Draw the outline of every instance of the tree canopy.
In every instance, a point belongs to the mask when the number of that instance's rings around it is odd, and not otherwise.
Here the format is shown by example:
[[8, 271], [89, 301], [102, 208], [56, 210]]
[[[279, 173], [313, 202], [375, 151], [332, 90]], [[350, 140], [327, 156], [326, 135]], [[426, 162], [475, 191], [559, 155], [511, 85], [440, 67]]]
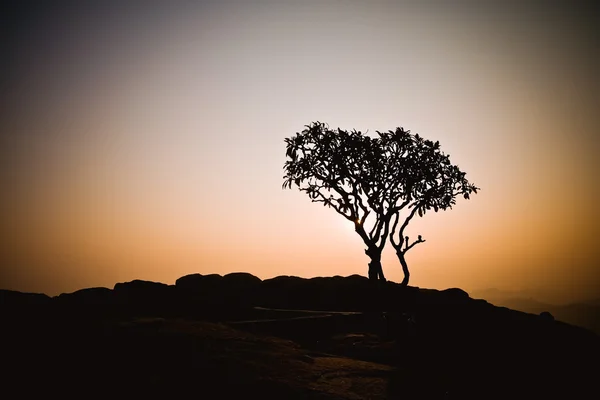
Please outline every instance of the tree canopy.
[[384, 279], [380, 258], [388, 236], [399, 257], [404, 254], [417, 243], [423, 242], [420, 236], [418, 241], [402, 250], [404, 231], [415, 214], [422, 216], [428, 211], [446, 210], [456, 204], [456, 198], [461, 195], [467, 200], [472, 193], [477, 193], [478, 188], [466, 179], [466, 174], [450, 162], [449, 156], [441, 151], [439, 142], [433, 142], [401, 128], [384, 132], [376, 132], [377, 136], [371, 137], [358, 131], [332, 130], [325, 123], [315, 122], [306, 126], [302, 132], [285, 139], [287, 159], [284, 166], [285, 171], [283, 188], [297, 187], [308, 195], [312, 202], [323, 203], [354, 224], [355, 230], [367, 245], [366, 253], [371, 259], [369, 277]]

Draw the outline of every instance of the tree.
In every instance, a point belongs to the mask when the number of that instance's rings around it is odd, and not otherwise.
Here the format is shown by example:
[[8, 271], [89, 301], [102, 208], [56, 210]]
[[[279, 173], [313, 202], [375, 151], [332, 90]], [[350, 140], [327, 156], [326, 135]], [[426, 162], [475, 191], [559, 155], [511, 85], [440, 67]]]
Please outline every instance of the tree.
[[[450, 162], [449, 156], [441, 151], [439, 141], [433, 142], [402, 128], [398, 128], [394, 131], [377, 132], [385, 155], [385, 164], [388, 178], [392, 179], [396, 192], [400, 194], [396, 199], [399, 204], [395, 210], [390, 236], [390, 240], [402, 267], [404, 278], [401, 284], [407, 286], [410, 278], [410, 274], [406, 260], [406, 253], [416, 245], [425, 241], [420, 234], [411, 244], [409, 236], [404, 236], [405, 230], [413, 217], [417, 214], [421, 217], [428, 211], [432, 209], [436, 212], [450, 208], [456, 204], [456, 198], [462, 195], [465, 199], [469, 199], [472, 192], [476, 194], [479, 188], [469, 182], [466, 178], [466, 173]], [[406, 215], [401, 218], [401, 211], [406, 211]], [[398, 230], [398, 223], [403, 220]]]
[[370, 259], [368, 276], [373, 280], [385, 280], [381, 263], [381, 255], [389, 233], [390, 219], [394, 213], [385, 206], [390, 191], [385, 182], [385, 155], [378, 139], [373, 139], [356, 131], [332, 130], [324, 123], [316, 122], [306, 126], [302, 132], [285, 139], [287, 160], [284, 166], [285, 172], [283, 188], [290, 188], [294, 185], [307, 194], [312, 202], [317, 202], [334, 209], [339, 214], [354, 224], [354, 228], [366, 246], [365, 253]]
[[[408, 237], [404, 237], [405, 229], [416, 214], [422, 217], [428, 210], [445, 210], [455, 204], [457, 196], [462, 195], [468, 200], [470, 193], [477, 193], [478, 188], [468, 182], [460, 169], [450, 163], [449, 156], [441, 152], [439, 142], [432, 142], [401, 128], [383, 133], [377, 132], [378, 137], [372, 138], [357, 131], [332, 130], [324, 123], [316, 122], [306, 126], [302, 132], [285, 139], [287, 160], [284, 166], [285, 171], [283, 188], [290, 188], [294, 185], [307, 194], [312, 202], [319, 202], [331, 208], [354, 224], [354, 228], [366, 246], [365, 253], [370, 259], [368, 276], [372, 280], [385, 280], [381, 263], [381, 255], [386, 243], [388, 235], [404, 271], [403, 285], [407, 286], [410, 274], [404, 255], [417, 244], [425, 241], [420, 237], [410, 245]], [[401, 216], [406, 212], [403, 222], [397, 231]], [[396, 232], [399, 239], [395, 240]]]

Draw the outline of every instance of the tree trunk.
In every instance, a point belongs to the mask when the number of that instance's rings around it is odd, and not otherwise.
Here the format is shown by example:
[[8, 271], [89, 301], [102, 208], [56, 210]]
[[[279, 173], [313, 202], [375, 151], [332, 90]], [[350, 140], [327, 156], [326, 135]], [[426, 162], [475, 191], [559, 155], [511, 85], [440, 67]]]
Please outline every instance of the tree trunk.
[[408, 286], [409, 278], [410, 278], [410, 274], [407, 263], [403, 252], [396, 252], [397, 255], [401, 264], [403, 273], [404, 273], [404, 277], [400, 285], [404, 287]]
[[369, 280], [376, 281], [378, 280], [385, 281], [385, 279], [382, 268], [381, 263], [381, 256], [382, 250], [376, 245], [377, 241], [373, 241], [369, 239], [369, 237], [365, 231], [363, 226], [359, 223], [355, 221], [355, 230], [363, 240], [367, 247], [365, 253], [371, 260], [369, 264], [369, 268], [368, 273]]
[[370, 280], [380, 280], [385, 282], [386, 280], [383, 273], [381, 262], [381, 250], [372, 248], [364, 252], [371, 258], [371, 260], [368, 265], [369, 265], [368, 275]]

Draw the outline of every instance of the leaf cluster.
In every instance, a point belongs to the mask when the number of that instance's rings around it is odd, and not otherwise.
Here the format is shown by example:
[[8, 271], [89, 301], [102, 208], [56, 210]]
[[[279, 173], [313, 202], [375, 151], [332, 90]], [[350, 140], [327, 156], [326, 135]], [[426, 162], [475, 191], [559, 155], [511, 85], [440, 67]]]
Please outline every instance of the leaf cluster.
[[469, 199], [471, 193], [476, 193], [479, 188], [467, 181], [466, 174], [458, 166], [451, 163], [449, 155], [442, 152], [439, 141], [431, 141], [402, 128], [398, 128], [394, 131], [378, 132], [379, 140], [385, 155], [383, 166], [386, 171], [386, 178], [390, 183], [390, 190], [393, 196], [392, 201], [406, 204], [409, 208], [417, 207], [419, 215], [423, 216], [427, 211], [432, 209], [436, 212], [450, 208], [456, 204], [456, 197], [462, 195], [465, 199]]
[[422, 217], [428, 210], [446, 210], [456, 204], [456, 196], [462, 196], [468, 200], [471, 193], [477, 193], [478, 188], [466, 179], [466, 173], [451, 163], [449, 156], [441, 151], [439, 141], [433, 142], [400, 127], [386, 132], [376, 132], [378, 136], [370, 137], [356, 130], [350, 131], [331, 129], [325, 124], [318, 121], [305, 126], [303, 131], [285, 139], [287, 160], [284, 165], [285, 174], [282, 188], [297, 187], [308, 195], [311, 201], [323, 203], [357, 225], [363, 225], [370, 214], [375, 213], [375, 221], [368, 235], [361, 235], [365, 241], [378, 239], [383, 231], [386, 237], [391, 217], [396, 216], [392, 231], [392, 236], [399, 221], [399, 212], [404, 209], [411, 210], [400, 230], [400, 238], [406, 226], [416, 212]]
[[381, 148], [376, 141], [358, 131], [331, 130], [325, 123], [315, 122], [296, 135], [285, 139], [287, 160], [284, 166], [285, 172], [283, 188], [290, 188], [294, 185], [307, 194], [313, 202], [321, 202], [326, 206], [332, 207], [349, 220], [355, 221], [369, 213], [369, 202], [374, 206], [373, 210], [377, 211], [384, 193], [383, 188], [377, 183], [384, 180], [381, 167], [384, 156]]

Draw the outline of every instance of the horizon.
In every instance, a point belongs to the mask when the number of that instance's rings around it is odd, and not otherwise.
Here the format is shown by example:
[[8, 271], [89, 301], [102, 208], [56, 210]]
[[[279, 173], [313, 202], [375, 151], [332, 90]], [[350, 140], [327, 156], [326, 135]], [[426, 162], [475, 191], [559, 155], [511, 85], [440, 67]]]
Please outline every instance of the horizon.
[[[350, 224], [332, 210], [313, 203], [299, 190], [282, 190], [285, 140], [313, 121], [370, 134], [402, 127], [436, 142], [482, 191], [468, 201], [458, 197], [455, 208], [412, 220], [407, 235], [427, 239], [408, 254], [412, 286], [440, 289], [458, 287], [468, 292], [493, 288], [537, 293], [537, 300], [566, 304], [600, 297], [599, 211], [594, 199], [600, 192], [597, 131], [597, 28], [593, 8], [573, 7], [566, 2], [527, 1], [504, 4], [465, 1], [452, 4], [337, 1], [290, 3], [260, 1], [243, 3], [228, 1], [173, 2], [161, 5], [111, 1], [91, 5], [57, 1], [50, 5], [16, 5], [5, 16], [3, 44], [7, 62], [2, 77], [1, 218], [0, 288], [52, 295], [139, 279], [167, 283], [187, 274], [247, 272], [262, 279], [284, 275], [304, 277], [368, 275], [364, 245]], [[385, 275], [394, 282], [402, 281], [402, 270], [388, 242], [382, 260]]]
[[[562, 306], [578, 304], [586, 304], [595, 305], [600, 299], [597, 297], [591, 297], [583, 298], [578, 301], [574, 302], [569, 301], [556, 303], [551, 300], [554, 297], [552, 293], [543, 288], [537, 288], [523, 290], [505, 289], [500, 289], [493, 287], [487, 287], [470, 290], [460, 289], [463, 290], [473, 299], [479, 299], [478, 295], [486, 295], [482, 299], [492, 303], [497, 300], [501, 302], [508, 300], [530, 300], [551, 306]], [[103, 288], [113, 290], [116, 285], [120, 283], [128, 283], [136, 280], [174, 286], [177, 279], [190, 275], [200, 274], [204, 276], [215, 275], [224, 276], [230, 274], [249, 274], [258, 278], [263, 281], [280, 277], [287, 277], [307, 279], [320, 278], [347, 278], [353, 276], [359, 276], [368, 280], [367, 276], [359, 274], [345, 275], [320, 276], [302, 277], [294, 275], [278, 275], [262, 278], [244, 271], [231, 271], [223, 274], [193, 272], [187, 275], [181, 276], [170, 282], [151, 281], [142, 279], [133, 279], [129, 281], [115, 282], [111, 285], [105, 286], [82, 287], [68, 292], [53, 293], [31, 292], [19, 291], [23, 293], [41, 294], [50, 297], [57, 297], [63, 294], [71, 294], [81, 290]], [[409, 287], [414, 287], [420, 289], [430, 289], [442, 291], [454, 287], [440, 287], [436, 288], [428, 287], [421, 287], [409, 285]], [[400, 284], [400, 282], [389, 280], [387, 281], [396, 284]], [[0, 288], [0, 290], [12, 290], [10, 289]], [[494, 292], [494, 296], [490, 296], [490, 292]], [[495, 305], [503, 306], [500, 303]]]

